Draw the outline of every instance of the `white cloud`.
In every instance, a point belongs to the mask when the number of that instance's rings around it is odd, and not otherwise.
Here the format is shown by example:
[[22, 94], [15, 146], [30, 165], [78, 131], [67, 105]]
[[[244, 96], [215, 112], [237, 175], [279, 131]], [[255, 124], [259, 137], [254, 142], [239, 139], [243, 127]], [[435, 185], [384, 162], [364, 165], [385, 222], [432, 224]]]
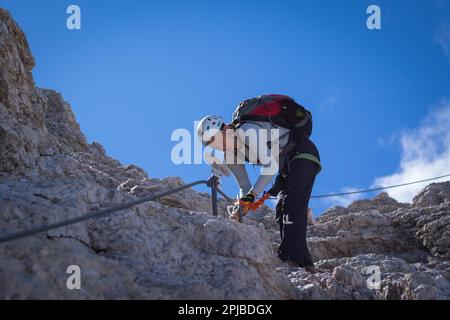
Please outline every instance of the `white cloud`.
[[394, 132], [389, 135], [385, 137], [379, 137], [377, 140], [377, 144], [380, 148], [389, 147], [397, 143], [398, 141], [401, 137], [401, 132]]
[[447, 56], [450, 60], [450, 20], [446, 19], [441, 23], [436, 35], [436, 40], [439, 45], [440, 43], [440, 45]]
[[319, 103], [318, 106], [320, 111], [326, 113], [333, 111], [336, 104], [341, 95], [341, 92], [336, 89], [331, 89], [327, 91], [323, 98]]
[[[403, 132], [400, 137], [400, 141], [402, 148], [402, 157], [398, 171], [390, 175], [382, 177], [376, 178], [372, 187], [383, 187], [405, 183], [445, 175], [450, 173], [450, 101], [444, 101], [439, 108], [432, 112], [423, 122], [419, 128], [412, 130]], [[389, 195], [399, 201], [404, 202], [411, 202], [413, 197], [422, 189], [431, 182], [417, 184], [388, 190]], [[449, 180], [448, 177], [432, 182], [440, 182]]]

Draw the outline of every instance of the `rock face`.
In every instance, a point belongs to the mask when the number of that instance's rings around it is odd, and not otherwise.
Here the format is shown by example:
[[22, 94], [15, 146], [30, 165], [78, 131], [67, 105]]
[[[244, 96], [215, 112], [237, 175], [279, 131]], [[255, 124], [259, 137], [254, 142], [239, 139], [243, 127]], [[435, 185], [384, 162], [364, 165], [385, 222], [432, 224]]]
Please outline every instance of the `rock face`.
[[[309, 230], [309, 244], [319, 272], [314, 275], [298, 268], [290, 268], [278, 260], [275, 255], [279, 234], [270, 208], [264, 207], [251, 215], [241, 224], [226, 218], [226, 202], [219, 201], [220, 218], [211, 216], [211, 197], [190, 189], [98, 219], [83, 222], [0, 245], [0, 299], [133, 299], [137, 298], [150, 299], [450, 299], [450, 182], [427, 186], [410, 204], [399, 204], [384, 193], [372, 200], [357, 201], [347, 208], [338, 207], [327, 210]], [[88, 144], [69, 106], [58, 92], [36, 88], [31, 74], [34, 64], [25, 36], [6, 10], [0, 9], [0, 235], [60, 221], [178, 187], [185, 183], [179, 178], [154, 179], [134, 164], [126, 166], [108, 156], [100, 143]], [[81, 270], [81, 290], [69, 290], [66, 285], [67, 267], [77, 265]]]
[[[208, 195], [188, 190], [101, 219], [89, 221], [0, 245], [0, 299], [48, 298], [116, 298], [183, 299], [187, 298], [212, 299], [287, 299], [295, 297], [295, 289], [288, 279], [274, 269], [275, 258], [269, 236], [262, 226], [237, 223], [225, 218], [213, 218], [210, 213], [212, 201]], [[70, 107], [57, 92], [36, 88], [31, 73], [34, 62], [24, 35], [7, 11], [0, 9], [0, 227], [0, 235], [83, 215], [87, 212], [120, 204], [144, 196], [181, 186], [185, 183], [176, 176], [161, 180], [149, 178], [143, 170], [133, 165], [125, 166], [107, 156], [102, 146], [98, 143], [88, 144], [77, 123]], [[82, 290], [68, 290], [66, 286], [66, 268], [71, 265], [79, 265], [82, 273]], [[224, 214], [226, 204], [222, 202], [218, 205]]]
[[[450, 299], [450, 202], [448, 198], [449, 182], [430, 185], [417, 195], [412, 204], [400, 204], [383, 193], [372, 200], [357, 201], [346, 208], [338, 207], [328, 210], [318, 219], [319, 223], [308, 228], [308, 243], [320, 273], [312, 275], [303, 271], [282, 267], [282, 271], [292, 279], [303, 298], [331, 299]], [[434, 198], [440, 201], [433, 202]]]

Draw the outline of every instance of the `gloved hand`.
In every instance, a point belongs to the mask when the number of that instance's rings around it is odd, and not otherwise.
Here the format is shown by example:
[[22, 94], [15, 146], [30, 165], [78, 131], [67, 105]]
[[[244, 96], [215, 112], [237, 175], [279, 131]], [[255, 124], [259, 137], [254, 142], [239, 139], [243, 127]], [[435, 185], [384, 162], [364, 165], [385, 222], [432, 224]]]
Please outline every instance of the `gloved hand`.
[[253, 203], [255, 201], [256, 195], [252, 193], [249, 193], [239, 199], [241, 201], [247, 203]]
[[274, 183], [271, 189], [268, 191], [271, 196], [276, 197], [277, 197], [279, 193], [287, 188], [287, 184], [286, 177], [285, 177], [281, 174], [279, 174], [276, 178]]
[[256, 196], [254, 193], [250, 193], [240, 198], [236, 205], [241, 215], [244, 216], [249, 212], [247, 211], [256, 211], [264, 202], [266, 200], [270, 197], [269, 193], [265, 192], [263, 196], [259, 199], [256, 202]]

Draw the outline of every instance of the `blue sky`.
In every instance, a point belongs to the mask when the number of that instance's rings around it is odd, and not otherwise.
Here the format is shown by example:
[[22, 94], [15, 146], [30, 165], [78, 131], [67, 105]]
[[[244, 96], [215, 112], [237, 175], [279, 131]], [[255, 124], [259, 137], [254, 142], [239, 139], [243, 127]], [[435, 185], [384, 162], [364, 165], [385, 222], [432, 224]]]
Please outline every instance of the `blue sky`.
[[[223, 115], [229, 120], [236, 105], [243, 99], [266, 93], [288, 94], [309, 108], [314, 114], [314, 132], [312, 138], [321, 153], [324, 169], [317, 178], [313, 194], [324, 194], [393, 183], [401, 183], [445, 173], [450, 167], [449, 127], [450, 65], [450, 1], [359, 1], [293, 1], [166, 1], [44, 0], [40, 1], [2, 0], [0, 5], [8, 9], [25, 32], [37, 62], [34, 74], [37, 86], [59, 90], [71, 105], [84, 133], [90, 142], [97, 141], [103, 144], [108, 154], [125, 164], [133, 163], [142, 167], [153, 177], [180, 176], [187, 182], [203, 178], [210, 173], [206, 165], [173, 165], [170, 156], [172, 147], [171, 134], [174, 129], [187, 128], [193, 131], [193, 121], [211, 113]], [[81, 6], [82, 29], [71, 31], [66, 28], [66, 9], [71, 3]], [[380, 5], [382, 17], [382, 30], [366, 29], [366, 8], [371, 4]], [[331, 205], [344, 204], [358, 197], [310, 201], [316, 215]], [[406, 201], [424, 185], [391, 192], [397, 199]], [[232, 178], [223, 181], [225, 191], [233, 196], [238, 191]]]

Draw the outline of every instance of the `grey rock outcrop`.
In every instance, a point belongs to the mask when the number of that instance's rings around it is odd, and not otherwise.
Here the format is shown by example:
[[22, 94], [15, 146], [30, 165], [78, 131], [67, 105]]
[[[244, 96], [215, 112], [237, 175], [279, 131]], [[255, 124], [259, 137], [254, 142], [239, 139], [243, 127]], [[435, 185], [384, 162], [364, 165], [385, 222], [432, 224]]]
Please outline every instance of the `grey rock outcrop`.
[[[211, 216], [211, 196], [190, 189], [98, 219], [83, 222], [0, 245], [0, 299], [334, 299], [450, 299], [450, 182], [430, 185], [417, 195], [411, 204], [399, 203], [384, 193], [371, 200], [360, 200], [347, 207], [330, 208], [318, 218], [318, 223], [308, 227], [308, 241], [318, 272], [314, 274], [282, 264], [275, 255], [279, 240], [279, 232], [271, 209], [266, 206], [251, 214], [240, 224], [226, 217], [226, 201], [219, 201], [220, 217]], [[178, 177], [159, 179], [149, 177], [145, 171], [135, 165], [124, 165], [108, 156], [101, 144], [87, 142], [68, 103], [54, 90], [35, 88], [32, 72], [35, 63], [24, 34], [7, 11], [0, 8], [0, 235], [72, 218], [181, 186], [185, 183]], [[67, 267], [71, 265], [79, 265], [82, 273], [81, 290], [67, 290]]]
[[444, 183], [435, 184], [435, 183], [428, 186], [419, 193], [419, 194], [414, 197], [413, 202], [415, 207], [425, 207], [434, 206], [450, 202], [450, 182], [448, 181]]
[[430, 185], [415, 197], [413, 204], [396, 204], [395, 200], [388, 198], [387, 194], [382, 194], [374, 199], [355, 202], [346, 208], [340, 207], [329, 209], [319, 219], [319, 223], [308, 228], [308, 242], [319, 272], [313, 275], [301, 270], [294, 270], [282, 265], [279, 270], [290, 277], [297, 288], [301, 298], [332, 299], [450, 299], [450, 223], [450, 204], [448, 193], [449, 182]]
[[[190, 189], [101, 219], [84, 222], [0, 245], [0, 299], [48, 298], [52, 299], [71, 298], [93, 299], [104, 298], [193, 299], [288, 299], [295, 296], [295, 289], [288, 279], [272, 268], [276, 260], [269, 237], [261, 225], [240, 224], [225, 218], [213, 218], [210, 213], [212, 201], [208, 195]], [[170, 177], [162, 180], [149, 177], [142, 169], [133, 165], [125, 166], [108, 156], [99, 143], [89, 144], [84, 137], [68, 103], [56, 91], [36, 88], [31, 73], [34, 61], [23, 33], [6, 10], [0, 9], [0, 230], [0, 235], [79, 216], [85, 213], [119, 204], [180, 186], [185, 183], [178, 177]], [[66, 286], [66, 270], [69, 265], [78, 265], [82, 272], [82, 290], [68, 290]], [[226, 203], [221, 200], [219, 206], [224, 216]]]

